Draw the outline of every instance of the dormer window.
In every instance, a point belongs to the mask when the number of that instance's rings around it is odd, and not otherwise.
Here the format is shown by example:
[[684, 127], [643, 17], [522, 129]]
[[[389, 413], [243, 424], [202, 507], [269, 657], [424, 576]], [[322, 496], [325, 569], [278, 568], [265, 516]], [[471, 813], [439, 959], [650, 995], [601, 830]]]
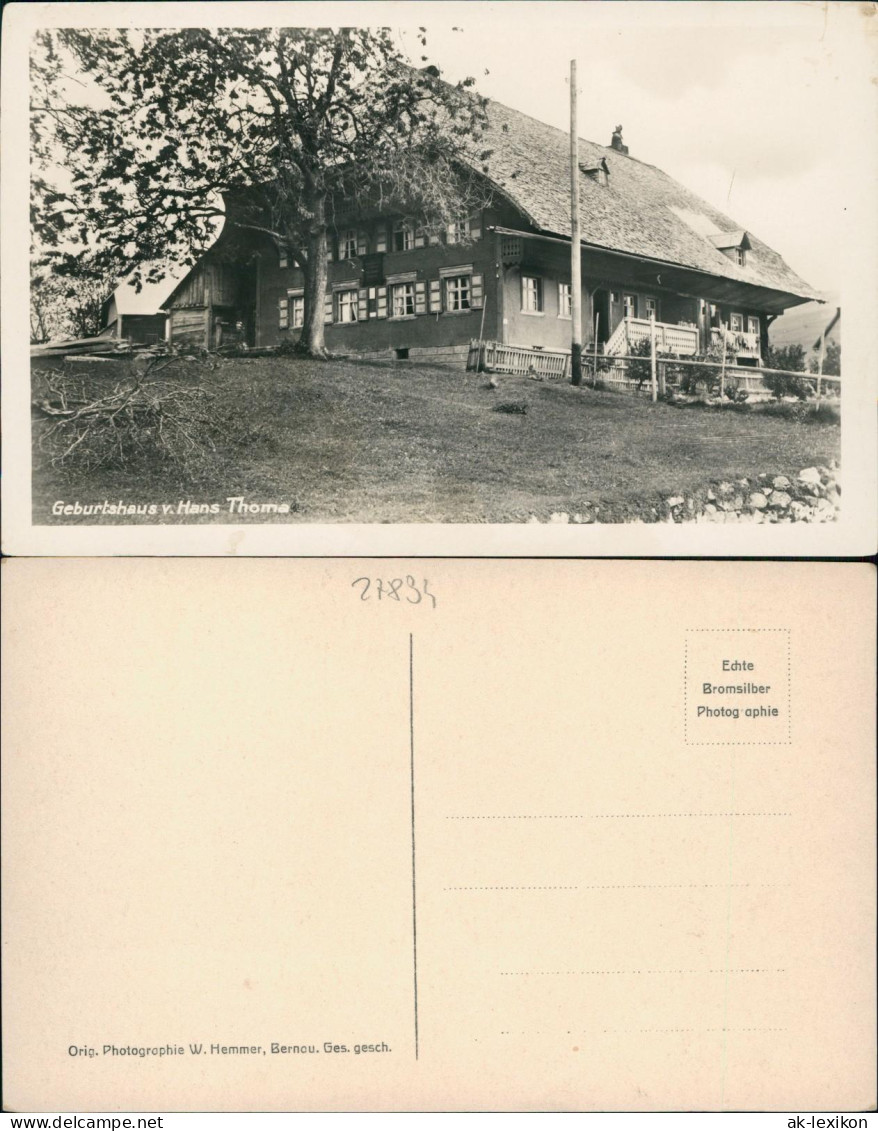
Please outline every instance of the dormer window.
[[582, 173], [591, 180], [605, 188], [609, 182], [609, 168], [607, 164], [606, 159], [602, 158], [598, 164], [590, 165], [580, 163], [579, 168]]
[[743, 267], [746, 263], [746, 254], [751, 248], [749, 237], [745, 230], [737, 230], [732, 232], [721, 232], [709, 234], [707, 237], [714, 246], [737, 265]]

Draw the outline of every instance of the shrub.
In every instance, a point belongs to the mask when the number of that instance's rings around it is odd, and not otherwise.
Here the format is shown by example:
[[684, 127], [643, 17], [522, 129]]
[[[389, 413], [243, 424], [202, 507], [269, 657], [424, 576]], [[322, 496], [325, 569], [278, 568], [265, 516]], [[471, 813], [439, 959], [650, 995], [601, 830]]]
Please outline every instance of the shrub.
[[800, 400], [805, 401], [810, 391], [810, 386], [808, 382], [790, 373], [777, 373], [765, 372], [763, 376], [763, 382], [776, 399], [780, 400], [787, 396], [794, 396]]
[[[840, 361], [841, 351], [840, 343], [834, 341], [830, 341], [825, 343], [825, 348], [822, 373], [828, 376], [839, 376], [841, 372], [841, 365]], [[810, 363], [810, 368], [811, 372], [817, 374], [819, 367], [819, 354], [811, 358]]]
[[651, 341], [647, 339], [642, 339], [629, 348], [629, 356], [639, 359], [628, 362], [628, 373], [629, 379], [636, 381], [638, 390], [642, 389], [643, 385], [651, 379]]
[[766, 350], [765, 361], [766, 367], [789, 371], [804, 372], [806, 368], [805, 361], [805, 349], [800, 345], [794, 344], [777, 349], [770, 347]]

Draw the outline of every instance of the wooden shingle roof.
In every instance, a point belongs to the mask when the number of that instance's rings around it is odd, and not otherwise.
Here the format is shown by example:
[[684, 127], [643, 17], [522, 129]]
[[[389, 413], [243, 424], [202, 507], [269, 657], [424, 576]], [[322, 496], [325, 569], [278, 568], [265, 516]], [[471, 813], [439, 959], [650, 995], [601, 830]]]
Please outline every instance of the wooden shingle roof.
[[[582, 165], [598, 165], [604, 159], [610, 173], [605, 186], [587, 176], [580, 178], [580, 210], [582, 243], [687, 267], [741, 283], [769, 288], [802, 298], [818, 298], [818, 292], [795, 274], [778, 253], [749, 232], [749, 250], [744, 266], [737, 265], [719, 249], [710, 237], [722, 232], [740, 237], [742, 227], [658, 169], [610, 147], [579, 139], [579, 160]], [[483, 144], [493, 151], [487, 162], [489, 177], [540, 231], [569, 237], [571, 232], [569, 201], [569, 134], [489, 99], [487, 106], [490, 125]]]

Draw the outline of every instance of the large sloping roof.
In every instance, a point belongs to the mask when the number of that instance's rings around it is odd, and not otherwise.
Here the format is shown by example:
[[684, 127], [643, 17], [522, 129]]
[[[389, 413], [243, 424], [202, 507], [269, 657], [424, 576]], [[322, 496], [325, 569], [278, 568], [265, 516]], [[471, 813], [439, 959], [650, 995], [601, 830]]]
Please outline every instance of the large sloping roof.
[[[581, 237], [584, 243], [676, 264], [739, 282], [769, 288], [807, 299], [819, 297], [817, 291], [796, 275], [778, 254], [751, 233], [745, 266], [739, 266], [720, 251], [710, 237], [724, 231], [740, 236], [742, 227], [655, 167], [610, 148], [580, 138], [578, 159], [585, 167], [606, 160], [610, 175], [606, 186], [585, 175], [580, 178]], [[490, 124], [484, 147], [493, 150], [487, 162], [489, 177], [528, 218], [537, 229], [569, 237], [571, 232], [569, 197], [569, 134], [489, 99], [487, 107]]]

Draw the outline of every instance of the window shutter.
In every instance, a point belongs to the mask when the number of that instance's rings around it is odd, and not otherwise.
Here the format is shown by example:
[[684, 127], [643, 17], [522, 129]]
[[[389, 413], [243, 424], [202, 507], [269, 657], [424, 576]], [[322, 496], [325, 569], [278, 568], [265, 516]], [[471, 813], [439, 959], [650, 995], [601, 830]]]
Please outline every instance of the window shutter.
[[366, 255], [368, 251], [368, 244], [367, 237], [365, 232], [360, 231], [357, 235], [357, 253], [360, 257]]
[[327, 234], [327, 262], [328, 264], [333, 262], [333, 242], [332, 237]]
[[325, 296], [324, 315], [324, 324], [330, 324], [333, 320], [333, 295], [330, 293]]
[[426, 284], [422, 281], [415, 282], [415, 314], [426, 314]]
[[441, 284], [440, 280], [430, 280], [430, 311], [438, 314], [441, 310]]
[[378, 253], [383, 253], [387, 251], [387, 230], [385, 225], [381, 225], [377, 228], [375, 250]]
[[362, 287], [358, 292], [358, 321], [368, 321], [368, 290]]
[[472, 240], [477, 240], [481, 238], [481, 232], [480, 217], [476, 216], [471, 220], [470, 231], [470, 236]]
[[419, 228], [415, 230], [414, 239], [414, 247], [419, 248], [424, 247], [426, 243], [426, 238], [424, 228]]
[[279, 329], [287, 329], [289, 324], [288, 315], [289, 310], [288, 305], [288, 301], [285, 297], [284, 298], [279, 299]]
[[483, 305], [483, 274], [473, 274], [471, 284], [471, 306], [475, 309], [480, 309]]
[[377, 309], [376, 314], [378, 318], [387, 318], [387, 287], [379, 287], [377, 290]]

